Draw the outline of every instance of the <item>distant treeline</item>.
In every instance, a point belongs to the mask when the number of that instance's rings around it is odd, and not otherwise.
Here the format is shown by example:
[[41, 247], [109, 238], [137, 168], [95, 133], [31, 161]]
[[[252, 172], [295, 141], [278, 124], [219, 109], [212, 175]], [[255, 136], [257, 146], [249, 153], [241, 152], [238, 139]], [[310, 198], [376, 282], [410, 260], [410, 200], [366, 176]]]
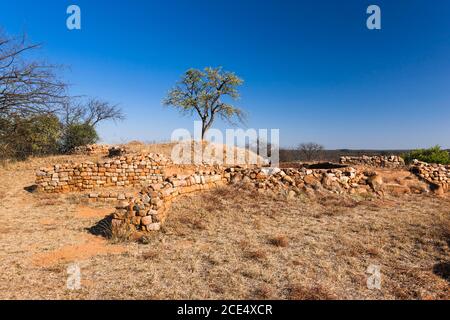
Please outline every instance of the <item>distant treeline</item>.
[[[378, 155], [398, 155], [400, 156], [407, 153], [412, 150], [360, 150], [341, 149], [337, 150], [322, 150], [314, 157], [313, 161], [320, 161], [339, 162], [341, 156], [360, 156], [365, 155], [369, 156]], [[301, 150], [289, 149], [280, 149], [280, 162], [305, 161], [309, 161], [305, 155]]]

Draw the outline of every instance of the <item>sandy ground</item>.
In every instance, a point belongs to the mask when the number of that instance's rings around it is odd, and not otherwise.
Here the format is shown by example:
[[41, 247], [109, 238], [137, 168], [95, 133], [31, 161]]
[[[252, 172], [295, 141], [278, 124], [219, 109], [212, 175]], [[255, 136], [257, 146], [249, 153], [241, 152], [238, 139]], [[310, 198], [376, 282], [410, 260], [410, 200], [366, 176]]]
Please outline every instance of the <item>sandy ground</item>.
[[[80, 201], [80, 195], [42, 195], [29, 193], [24, 188], [33, 184], [35, 168], [59, 159], [37, 159], [0, 168], [0, 261], [3, 269], [0, 275], [0, 298], [5, 299], [303, 299], [449, 299], [450, 227], [450, 199], [423, 195], [407, 195], [385, 199], [320, 197], [312, 201], [305, 197], [287, 201], [282, 197], [254, 193], [248, 190], [229, 187], [182, 198], [175, 202], [163, 230], [148, 237], [148, 244], [128, 243], [115, 244], [90, 234], [87, 230], [107, 214], [113, 211], [112, 207], [87, 206]], [[74, 262], [80, 267], [82, 289], [67, 290], [68, 266]], [[379, 266], [381, 273], [381, 290], [367, 288], [367, 268], [371, 265]]]

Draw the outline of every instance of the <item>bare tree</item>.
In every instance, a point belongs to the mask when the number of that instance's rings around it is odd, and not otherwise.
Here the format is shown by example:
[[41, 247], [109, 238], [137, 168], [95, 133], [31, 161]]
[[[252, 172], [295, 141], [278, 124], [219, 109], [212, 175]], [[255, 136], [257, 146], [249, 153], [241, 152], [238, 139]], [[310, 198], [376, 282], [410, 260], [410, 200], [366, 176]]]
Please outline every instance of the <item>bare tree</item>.
[[64, 125], [68, 126], [74, 124], [78, 124], [82, 123], [94, 127], [99, 123], [103, 121], [111, 120], [115, 121], [124, 120], [125, 116], [118, 105], [114, 105], [102, 100], [96, 99], [91, 99], [86, 102], [80, 102], [75, 98], [67, 99], [63, 105], [61, 112], [61, 118]]
[[59, 80], [55, 73], [55, 66], [25, 59], [26, 54], [40, 47], [40, 44], [28, 44], [25, 36], [18, 38], [13, 38], [7, 36], [0, 32], [0, 116], [9, 116], [15, 114], [23, 116], [39, 113], [48, 112], [52, 112], [60, 108], [65, 96], [66, 84]]
[[298, 146], [298, 149], [307, 161], [311, 161], [314, 159], [318, 159], [324, 149], [325, 148], [321, 145], [316, 143], [311, 142], [307, 143], [303, 143]]
[[120, 120], [124, 120], [125, 117], [122, 111], [118, 105], [113, 105], [108, 102], [96, 99], [92, 99], [88, 101], [86, 106], [85, 123], [86, 123], [94, 127], [100, 122], [108, 120], [112, 120], [115, 121]]

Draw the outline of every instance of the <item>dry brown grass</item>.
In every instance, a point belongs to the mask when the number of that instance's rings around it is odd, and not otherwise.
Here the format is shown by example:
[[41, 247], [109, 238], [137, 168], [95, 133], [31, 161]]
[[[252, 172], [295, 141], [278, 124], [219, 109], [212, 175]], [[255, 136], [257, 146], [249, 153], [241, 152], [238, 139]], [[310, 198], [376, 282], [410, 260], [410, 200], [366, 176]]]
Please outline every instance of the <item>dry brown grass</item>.
[[269, 240], [270, 243], [275, 246], [280, 247], [286, 247], [289, 245], [289, 241], [287, 237], [283, 235], [279, 235], [279, 236], [274, 237], [270, 239]]
[[286, 288], [287, 294], [287, 298], [290, 300], [335, 300], [337, 299], [336, 295], [332, 294], [325, 288], [319, 285], [317, 285], [310, 287], [305, 287], [300, 284], [294, 284]]
[[[92, 235], [87, 231], [112, 207], [86, 209], [78, 200], [79, 194], [52, 196], [38, 195], [27, 192], [24, 188], [33, 184], [35, 167], [70, 158], [58, 157], [50, 159], [35, 159], [22, 163], [8, 164], [8, 168], [0, 168], [0, 262], [2, 269], [0, 276], [0, 299], [300, 299], [449, 299], [450, 199], [419, 195], [403, 196], [382, 199], [324, 196], [312, 201], [304, 197], [287, 201], [281, 196], [257, 193], [250, 190], [228, 187], [180, 198], [173, 204], [162, 231], [147, 236], [145, 241], [113, 244], [104, 239]], [[78, 262], [82, 272], [82, 291], [69, 291], [65, 287], [69, 262]], [[367, 277], [366, 270], [371, 263], [380, 266], [382, 275], [382, 290], [369, 290], [366, 285]], [[286, 239], [288, 246], [282, 245]]]
[[[213, 162], [217, 160], [226, 162], [229, 155], [233, 155], [234, 159], [241, 156], [245, 163], [247, 163], [252, 159], [251, 156], [255, 156], [255, 158], [259, 163], [263, 163], [262, 158], [258, 157], [253, 153], [251, 151], [235, 147], [227, 147], [226, 145], [214, 144], [204, 141], [201, 145], [201, 149], [205, 155], [203, 160], [207, 162]], [[129, 153], [157, 153], [166, 155], [167, 157], [171, 157], [173, 148], [177, 144], [172, 142], [152, 144], [145, 143], [137, 141], [133, 141], [123, 145]], [[196, 147], [199, 148], [200, 143], [192, 141], [193, 142], [185, 142], [186, 146], [186, 150], [190, 148], [191, 155], [191, 159], [194, 159], [194, 155], [197, 151]], [[219, 151], [223, 151], [221, 155]]]

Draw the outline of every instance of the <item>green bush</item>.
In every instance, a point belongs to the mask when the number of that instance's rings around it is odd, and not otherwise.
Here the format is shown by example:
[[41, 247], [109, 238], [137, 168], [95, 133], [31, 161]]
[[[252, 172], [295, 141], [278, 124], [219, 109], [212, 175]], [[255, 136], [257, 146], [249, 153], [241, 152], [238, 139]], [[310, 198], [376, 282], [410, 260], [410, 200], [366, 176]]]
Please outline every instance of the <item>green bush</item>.
[[57, 153], [62, 131], [62, 127], [58, 118], [53, 115], [44, 114], [24, 118], [22, 117], [16, 117], [4, 118], [0, 120], [0, 141], [1, 158], [25, 159], [30, 156], [39, 156], [53, 154]]
[[86, 123], [82, 123], [80, 124], [71, 124], [65, 128], [63, 138], [61, 144], [61, 151], [64, 153], [70, 152], [72, 150], [76, 147], [91, 144], [93, 144], [97, 142], [99, 138], [97, 133], [94, 127]]
[[425, 162], [430, 163], [442, 164], [446, 165], [450, 164], [450, 155], [448, 151], [442, 150], [440, 146], [436, 146], [428, 149], [420, 149], [412, 151], [408, 153], [403, 156], [405, 160], [409, 165], [414, 159]]

